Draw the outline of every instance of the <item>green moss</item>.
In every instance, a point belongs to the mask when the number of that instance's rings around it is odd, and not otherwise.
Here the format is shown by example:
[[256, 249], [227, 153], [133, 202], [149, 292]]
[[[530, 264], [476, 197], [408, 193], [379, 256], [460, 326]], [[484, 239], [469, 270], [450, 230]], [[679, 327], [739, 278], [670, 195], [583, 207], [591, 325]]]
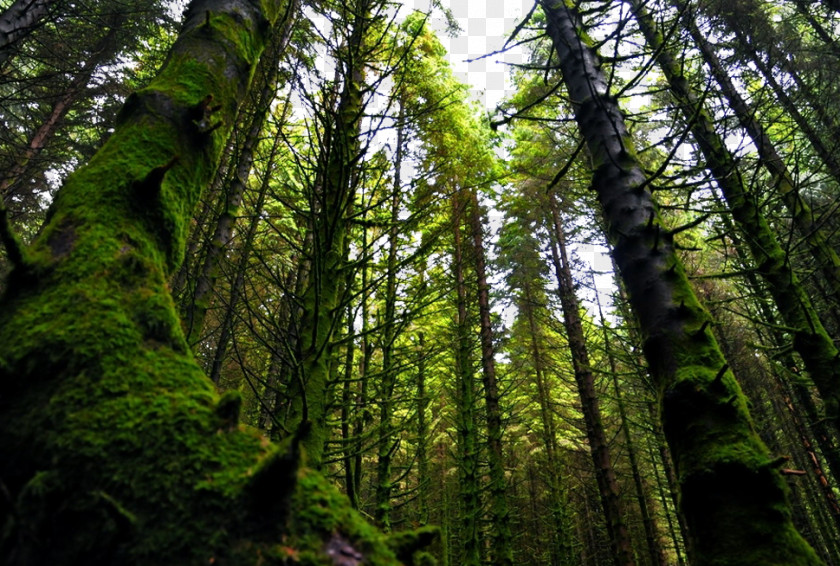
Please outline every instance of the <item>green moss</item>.
[[[202, 187], [209, 181], [262, 41], [248, 26], [235, 32], [237, 18], [212, 17], [209, 29], [195, 29], [181, 37], [160, 77], [128, 101], [115, 132], [90, 163], [73, 174], [56, 197], [46, 227], [28, 252], [31, 266], [13, 271], [0, 305], [0, 476], [13, 499], [14, 512], [0, 518], [0, 563], [19, 564], [133, 563], [138, 565], [291, 563], [299, 556], [313, 564], [331, 563], [325, 553], [335, 536], [365, 554], [366, 564], [397, 564], [383, 537], [353, 512], [348, 502], [315, 473], [302, 470], [296, 483], [298, 455], [292, 446], [278, 447], [237, 422], [241, 399], [234, 393], [221, 398], [190, 355], [166, 282], [183, 252], [186, 227]], [[201, 129], [204, 118], [223, 123], [213, 131]]]

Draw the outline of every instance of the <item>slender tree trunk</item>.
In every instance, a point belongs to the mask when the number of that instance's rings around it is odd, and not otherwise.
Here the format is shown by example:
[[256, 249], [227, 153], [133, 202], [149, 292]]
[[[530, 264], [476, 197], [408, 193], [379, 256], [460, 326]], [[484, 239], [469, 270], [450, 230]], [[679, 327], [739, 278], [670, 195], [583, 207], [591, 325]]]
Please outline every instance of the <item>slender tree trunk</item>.
[[[372, 346], [369, 342], [369, 303], [368, 293], [363, 292], [361, 299], [361, 319], [362, 323], [361, 348], [361, 358], [359, 362], [358, 377], [360, 383], [359, 387], [357, 416], [355, 420], [353, 431], [355, 459], [353, 467], [354, 491], [358, 494], [361, 490], [363, 475], [363, 445], [362, 436], [366, 427], [372, 420], [371, 412], [368, 407], [368, 392], [370, 379], [369, 377], [372, 353]], [[362, 275], [361, 289], [369, 289], [369, 267], [366, 261], [361, 267]], [[367, 232], [363, 231], [362, 249], [368, 249]]]
[[426, 360], [426, 342], [424, 332], [420, 331], [417, 336], [417, 450], [419, 502], [419, 522], [421, 526], [429, 523], [429, 507], [427, 487], [431, 485], [431, 480], [429, 472], [428, 444], [429, 434], [429, 427], [426, 417], [426, 413], [429, 403], [429, 399], [426, 388], [427, 379]]
[[235, 273], [222, 321], [219, 335], [209, 369], [209, 378], [218, 385], [221, 377], [222, 368], [235, 324], [237, 306], [245, 285], [245, 280], [263, 210], [271, 179], [270, 172], [275, 161], [279, 147], [280, 136], [276, 137], [270, 152], [266, 169], [248, 228], [245, 234], [240, 253], [235, 269]]
[[837, 423], [840, 415], [840, 353], [829, 336], [797, 276], [793, 271], [788, 258], [754, 200], [747, 192], [734, 158], [726, 147], [723, 140], [716, 132], [712, 119], [682, 73], [680, 63], [663, 41], [652, 19], [639, 0], [629, 0], [635, 11], [636, 19], [649, 44], [656, 52], [657, 61], [667, 80], [671, 91], [692, 131], [694, 138], [719, 186], [735, 221], [749, 248], [758, 272], [764, 279], [785, 324], [793, 330], [793, 346], [802, 358], [811, 377], [822, 395], [828, 417]]
[[[618, 378], [618, 368], [613, 350], [610, 346], [611, 342], [606, 322], [601, 305], [599, 294], [596, 292], [596, 299], [605, 352], [607, 358], [617, 406], [626, 450], [631, 468], [636, 493], [636, 497], [643, 523], [650, 564], [654, 566], [666, 566], [667, 562], [660, 544], [660, 537], [648, 495], [649, 491], [642, 477], [638, 459], [636, 447], [631, 435], [629, 422]], [[592, 280], [594, 289], [594, 274]]]
[[405, 140], [404, 135], [404, 111], [401, 106], [398, 118], [393, 190], [391, 196], [385, 290], [385, 306], [382, 343], [382, 376], [380, 386], [380, 415], [375, 502], [375, 517], [378, 523], [388, 533], [391, 528], [390, 516], [392, 487], [391, 476], [391, 459], [395, 448], [393, 418], [393, 398], [396, 381], [396, 370], [394, 360], [395, 341], [397, 336], [396, 329], [397, 277], [397, 255], [399, 244], [399, 218], [401, 195], [401, 170]]
[[738, 91], [717, 56], [714, 50], [693, 21], [683, 0], [676, 0], [672, 2], [683, 14], [683, 23], [690, 33], [696, 45], [700, 50], [706, 63], [742, 126], [747, 132], [756, 147], [763, 164], [771, 175], [773, 187], [777, 190], [790, 214], [794, 224], [816, 261], [828, 287], [834, 311], [840, 309], [840, 257], [829, 243], [807, 202], [802, 198], [796, 185], [782, 158], [777, 151], [774, 144], [756, 117], [756, 113]]
[[565, 237], [557, 208], [556, 200], [552, 199], [550, 203], [552, 228], [551, 250], [569, 348], [586, 427], [587, 435], [614, 560], [615, 566], [631, 566], [635, 564], [632, 543], [624, 517], [620, 493], [601, 413], [580, 314], [580, 306], [574, 291], [574, 283], [566, 250]]
[[291, 385], [291, 404], [285, 428], [301, 436], [309, 466], [320, 467], [327, 436], [327, 410], [330, 398], [331, 366], [334, 333], [339, 324], [341, 295], [346, 269], [348, 218], [355, 199], [356, 169], [360, 160], [359, 131], [363, 108], [362, 92], [364, 68], [364, 40], [370, 23], [369, 0], [360, 0], [353, 4], [353, 14], [348, 42], [342, 49], [346, 55], [341, 62], [343, 86], [332, 122], [325, 124], [323, 147], [319, 165], [322, 169], [322, 182], [311, 198], [313, 221], [313, 244], [309, 286], [303, 294], [300, 338], [301, 358]]
[[351, 434], [351, 428], [353, 413], [350, 408], [355, 406], [355, 411], [358, 411], [358, 406], [353, 398], [352, 384], [353, 380], [353, 371], [356, 346], [355, 341], [349, 338], [355, 334], [355, 316], [352, 308], [348, 306], [347, 321], [347, 334], [348, 338], [345, 355], [345, 370], [342, 391], [341, 416], [341, 434], [343, 445], [343, 461], [345, 490], [353, 508], [359, 509], [359, 497], [354, 479], [354, 449], [356, 444]]
[[529, 281], [526, 278], [523, 282], [524, 301], [519, 307], [519, 312], [526, 317], [531, 341], [531, 355], [534, 369], [538, 400], [540, 408], [543, 441], [545, 446], [548, 471], [549, 495], [553, 524], [552, 535], [553, 545], [552, 554], [559, 566], [570, 566], [576, 563], [574, 537], [572, 533], [572, 523], [569, 513], [565, 486], [560, 471], [560, 459], [557, 454], [556, 429], [550, 403], [551, 396], [546, 381], [543, 348], [539, 340], [540, 334], [536, 319], [534, 294]]
[[198, 347], [203, 337], [206, 316], [212, 302], [218, 277], [232, 238], [239, 211], [254, 161], [254, 157], [267, 116], [276, 93], [279, 60], [279, 56], [288, 44], [292, 22], [289, 20], [284, 31], [268, 57], [264, 56], [261, 60], [263, 80], [245, 136], [233, 176], [225, 191], [225, 201], [217, 221], [214, 233], [207, 249], [203, 264], [196, 280], [191, 302], [183, 316], [188, 342], [194, 350]]
[[[655, 443], [661, 446], [659, 437], [652, 441], [648, 438], [648, 451], [650, 460], [652, 464], [659, 497], [662, 507], [665, 511], [665, 515], [669, 530], [669, 534], [674, 546], [674, 550], [677, 558], [678, 565], [683, 566], [685, 562], [681, 548], [683, 540], [679, 537], [672, 517], [676, 516], [682, 533], [686, 532], [678, 507], [675, 495], [678, 488], [676, 482], [668, 475], [670, 471], [664, 470], [661, 475], [656, 462], [658, 456], [666, 468], [670, 465], [670, 459], [666, 462], [664, 458], [668, 457], [667, 450], [659, 454], [655, 454], [652, 446]], [[662, 477], [663, 473], [666, 476], [667, 488], [663, 483]], [[672, 514], [669, 503], [675, 506]]]
[[16, 155], [12, 164], [4, 171], [0, 180], [0, 195], [7, 206], [11, 205], [13, 197], [23, 191], [23, 186], [30, 178], [34, 166], [33, 162], [55, 134], [63, 119], [76, 101], [83, 93], [94, 73], [103, 63], [112, 59], [120, 46], [116, 42], [117, 33], [127, 17], [123, 14], [116, 16], [107, 34], [91, 49], [91, 55], [55, 103], [46, 119], [33, 134], [27, 146]]
[[489, 482], [488, 488], [491, 508], [491, 561], [498, 566], [513, 566], [512, 536], [510, 524], [510, 516], [506, 496], [506, 485], [504, 463], [502, 415], [496, 372], [489, 292], [486, 270], [486, 257], [483, 240], [482, 217], [476, 191], [470, 189], [466, 208], [472, 233], [472, 256], [477, 282], [482, 374], [488, 434]]
[[644, 350], [662, 403], [664, 428], [679, 470], [682, 506], [693, 538], [697, 564], [719, 564], [736, 561], [745, 566], [784, 562], [791, 565], [820, 564], [820, 560], [792, 526], [787, 490], [778, 469], [779, 463], [769, 458], [767, 448], [755, 432], [744, 397], [708, 327], [712, 321], [695, 296], [673, 247], [672, 235], [664, 231], [621, 112], [608, 90], [608, 84], [592, 46], [588, 43], [578, 13], [564, 1], [542, 0], [548, 26], [580, 129], [593, 159], [593, 187], [602, 206], [616, 261], [644, 336]]
[[479, 521], [482, 513], [480, 497], [475, 398], [470, 322], [467, 315], [467, 291], [464, 270], [463, 248], [460, 221], [463, 212], [458, 197], [452, 197], [453, 209], [452, 222], [454, 239], [453, 250], [453, 265], [456, 293], [457, 317], [455, 327], [456, 350], [457, 416], [459, 468], [460, 520], [461, 566], [477, 566], [481, 565], [479, 530]]

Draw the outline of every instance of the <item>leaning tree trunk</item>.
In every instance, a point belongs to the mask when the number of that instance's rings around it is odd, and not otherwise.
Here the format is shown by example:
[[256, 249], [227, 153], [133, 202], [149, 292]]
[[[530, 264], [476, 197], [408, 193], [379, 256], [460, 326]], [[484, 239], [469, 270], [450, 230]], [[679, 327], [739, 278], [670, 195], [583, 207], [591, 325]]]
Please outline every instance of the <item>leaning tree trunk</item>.
[[682, 506], [693, 538], [697, 564], [789, 565], [820, 564], [819, 558], [794, 528], [785, 485], [778, 469], [781, 462], [768, 457], [768, 450], [754, 430], [745, 399], [710, 330], [711, 318], [695, 297], [673, 246], [673, 236], [664, 230], [618, 104], [609, 92], [608, 83], [576, 11], [564, 0], [541, 0], [577, 121], [592, 156], [594, 173], [592, 185], [601, 204], [619, 270], [630, 296], [631, 305], [644, 334], [644, 350], [661, 399], [665, 431], [678, 468]]
[[656, 60], [666, 79], [672, 94], [723, 195], [737, 227], [744, 237], [757, 271], [765, 281], [782, 319], [793, 335], [793, 347], [801, 357], [807, 370], [823, 399], [827, 416], [836, 426], [840, 420], [840, 353], [825, 329], [807, 293], [793, 270], [788, 257], [751, 195], [747, 191], [734, 157], [726, 147], [723, 138], [717, 134], [711, 117], [683, 74], [678, 59], [665, 43], [654, 22], [640, 0], [629, 0], [635, 12], [637, 22], [650, 47], [656, 51]]
[[[8, 288], [0, 300], [0, 482], [0, 562], [11, 565], [50, 564], [253, 564], [262, 559], [285, 561], [291, 548], [314, 563], [333, 564], [330, 547], [355, 555], [360, 548], [366, 563], [398, 564], [380, 536], [365, 527], [343, 499], [315, 473], [299, 469], [293, 443], [284, 451], [237, 425], [239, 394], [219, 397], [190, 354], [165, 282], [181, 260], [189, 217], [203, 186], [209, 182], [270, 27], [279, 19], [284, 1], [198, 0], [190, 5], [182, 32], [156, 80], [128, 98], [112, 136], [90, 162], [70, 176], [52, 206], [47, 224], [10, 275]], [[329, 516], [311, 511], [329, 507]]]
[[0, 180], [0, 195], [6, 206], [11, 206], [15, 196], [24, 191], [21, 187], [31, 179], [35, 160], [53, 138], [60, 126], [62, 121], [84, 91], [95, 72], [101, 68], [102, 64], [112, 60], [119, 47], [117, 35], [126, 18], [121, 13], [111, 23], [111, 29], [91, 48], [89, 58], [57, 99], [48, 115], [31, 136], [27, 145], [16, 153], [9, 164], [4, 167], [3, 176]]
[[[261, 87], [256, 97], [245, 136], [231, 180], [225, 190], [225, 199], [220, 213], [202, 265], [197, 276], [191, 301], [183, 315], [186, 335], [191, 348], [196, 350], [202, 341], [206, 317], [215, 293], [216, 285], [220, 271], [234, 233], [234, 229], [245, 192], [262, 132], [277, 89], [279, 57], [288, 44], [294, 19], [290, 18], [275, 45], [270, 45], [266, 54], [261, 61]], [[243, 253], [247, 256], [251, 250], [244, 249]], [[255, 214], [259, 217], [260, 211]]]
[[829, 289], [834, 311], [840, 310], [840, 257], [831, 245], [807, 202], [801, 195], [793, 177], [771, 139], [758, 119], [754, 110], [738, 91], [723, 66], [712, 46], [703, 35], [692, 18], [683, 0], [671, 0], [682, 13], [683, 26], [687, 28], [721, 90], [741, 124], [755, 145], [762, 163], [772, 177], [772, 186], [780, 195], [800, 236], [804, 239], [822, 274]]

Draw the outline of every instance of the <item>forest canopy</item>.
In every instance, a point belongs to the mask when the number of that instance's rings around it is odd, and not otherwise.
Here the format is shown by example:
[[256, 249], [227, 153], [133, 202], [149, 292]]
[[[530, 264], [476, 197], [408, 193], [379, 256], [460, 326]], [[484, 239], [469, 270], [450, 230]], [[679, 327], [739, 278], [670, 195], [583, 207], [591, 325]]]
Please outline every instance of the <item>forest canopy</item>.
[[420, 11], [390, 0], [4, 0], [0, 7], [0, 564], [139, 564], [694, 566], [840, 565], [840, 239], [837, 207], [840, 200], [840, 3], [830, 0], [537, 0], [507, 27], [500, 51], [467, 54], [472, 62], [518, 54], [505, 68], [510, 89], [494, 108], [483, 108], [457, 74], [445, 45], [471, 15], [472, 2], [432, 0]]

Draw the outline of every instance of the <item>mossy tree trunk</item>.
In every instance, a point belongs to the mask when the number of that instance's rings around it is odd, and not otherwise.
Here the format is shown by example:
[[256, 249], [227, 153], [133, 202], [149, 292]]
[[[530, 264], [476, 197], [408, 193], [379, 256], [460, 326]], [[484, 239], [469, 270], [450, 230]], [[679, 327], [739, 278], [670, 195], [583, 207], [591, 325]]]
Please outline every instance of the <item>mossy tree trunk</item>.
[[0, 303], [0, 480], [2, 484], [0, 562], [12, 565], [51, 564], [254, 564], [259, 560], [286, 561], [290, 551], [311, 563], [330, 564], [329, 547], [364, 554], [365, 563], [397, 564], [382, 538], [362, 522], [345, 501], [315, 473], [298, 469], [295, 449], [281, 450], [237, 425], [239, 398], [235, 393], [220, 398], [191, 356], [166, 283], [181, 259], [192, 208], [212, 175], [270, 28], [280, 18], [285, 1], [197, 0], [188, 8], [183, 29], [158, 77], [128, 99], [113, 134], [93, 159], [70, 176], [56, 198], [44, 229], [12, 272]]
[[347, 263], [349, 220], [355, 200], [356, 185], [359, 181], [358, 169], [363, 151], [359, 139], [364, 102], [362, 93], [366, 55], [365, 37], [371, 24], [371, 0], [358, 0], [347, 4], [344, 9], [348, 36], [339, 53], [341, 90], [335, 111], [328, 111], [323, 126], [317, 176], [321, 181], [311, 188], [310, 209], [313, 237], [308, 286], [301, 297], [300, 350], [296, 371], [289, 386], [291, 403], [286, 419], [286, 431], [302, 436], [309, 464], [315, 467], [320, 466], [328, 434], [327, 413], [331, 395], [334, 333], [340, 327], [342, 294], [347, 277]]
[[555, 0], [541, 0], [548, 27], [578, 123], [593, 160], [593, 187], [601, 205], [616, 261], [644, 337], [645, 354], [661, 400], [665, 432], [679, 471], [682, 511], [686, 514], [698, 565], [765, 565], [769, 564], [814, 565], [822, 563], [792, 525], [786, 487], [777, 466], [754, 429], [744, 397], [711, 332], [711, 318], [696, 298], [674, 249], [672, 235], [664, 230], [616, 100], [610, 95], [608, 83], [594, 49], [571, 2]]
[[[225, 198], [202, 264], [196, 279], [190, 303], [183, 314], [186, 335], [189, 344], [195, 351], [204, 337], [205, 320], [215, 294], [216, 284], [233, 235], [234, 228], [252, 169], [255, 153], [272, 103], [276, 93], [280, 53], [286, 49], [290, 37], [293, 18], [289, 18], [274, 44], [269, 46], [260, 63], [257, 74], [262, 84], [256, 94], [252, 109], [244, 112], [250, 119], [241, 120], [243, 128], [247, 122], [241, 149], [231, 178], [224, 190]], [[250, 250], [242, 249], [243, 257], [248, 257]], [[259, 210], [254, 216], [259, 216]]]
[[655, 23], [640, 0], [629, 0], [640, 28], [650, 46], [656, 53], [657, 63], [665, 76], [672, 94], [724, 197], [731, 214], [749, 249], [757, 271], [764, 279], [784, 323], [791, 328], [794, 349], [799, 353], [811, 378], [817, 387], [823, 399], [827, 416], [837, 425], [840, 414], [840, 353], [825, 329], [807, 293], [793, 270], [789, 259], [754, 199], [748, 192], [735, 159], [716, 130], [712, 118], [682, 72], [682, 66], [656, 27]]
[[682, 21], [703, 56], [705, 62], [737, 117], [741, 126], [745, 129], [756, 148], [764, 166], [772, 177], [772, 186], [780, 195], [800, 236], [804, 239], [822, 274], [829, 289], [834, 310], [840, 310], [840, 257], [831, 246], [818, 221], [807, 202], [801, 195], [793, 177], [771, 139], [758, 119], [754, 110], [738, 91], [720, 61], [713, 47], [698, 28], [684, 0], [672, 0], [672, 4], [682, 12]]
[[453, 269], [457, 313], [454, 327], [455, 341], [456, 420], [460, 511], [459, 540], [461, 545], [460, 562], [461, 566], [479, 566], [481, 562], [479, 527], [482, 510], [480, 495], [478, 433], [477, 428], [475, 391], [470, 320], [467, 307], [468, 297], [465, 275], [464, 249], [461, 224], [463, 212], [461, 200], [456, 196], [452, 198], [453, 211], [452, 220], [454, 241], [453, 246]]

